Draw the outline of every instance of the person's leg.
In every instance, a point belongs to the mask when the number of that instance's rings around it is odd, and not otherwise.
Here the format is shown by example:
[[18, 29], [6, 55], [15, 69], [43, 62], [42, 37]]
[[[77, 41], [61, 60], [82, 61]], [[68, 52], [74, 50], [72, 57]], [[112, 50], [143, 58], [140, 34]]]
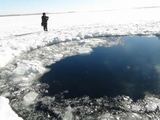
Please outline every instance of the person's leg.
[[48, 31], [47, 24], [46, 22], [45, 27], [45, 31]]
[[44, 27], [44, 31], [47, 31], [47, 24], [45, 24]]
[[45, 32], [45, 25], [43, 25], [43, 29]]

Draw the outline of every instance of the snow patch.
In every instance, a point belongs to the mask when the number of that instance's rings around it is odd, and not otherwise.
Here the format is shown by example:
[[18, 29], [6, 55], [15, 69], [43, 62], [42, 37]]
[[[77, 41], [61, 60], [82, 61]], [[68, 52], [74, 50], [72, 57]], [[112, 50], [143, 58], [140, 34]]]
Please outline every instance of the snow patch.
[[92, 52], [92, 49], [90, 48], [80, 48], [78, 51], [79, 54], [88, 54]]
[[0, 119], [3, 120], [24, 120], [18, 116], [12, 109], [9, 104], [9, 100], [7, 98], [0, 96], [0, 116], [1, 114]]
[[58, 61], [62, 59], [63, 57], [63, 55], [61, 54], [54, 53], [56, 54], [54, 55], [55, 61]]

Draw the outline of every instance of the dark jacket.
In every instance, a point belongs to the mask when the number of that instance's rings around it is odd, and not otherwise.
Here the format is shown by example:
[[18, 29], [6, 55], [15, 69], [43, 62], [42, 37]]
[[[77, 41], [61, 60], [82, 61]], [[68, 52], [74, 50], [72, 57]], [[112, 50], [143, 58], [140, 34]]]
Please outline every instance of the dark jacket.
[[47, 25], [47, 22], [49, 18], [48, 16], [42, 16], [42, 23], [41, 24], [42, 26]]

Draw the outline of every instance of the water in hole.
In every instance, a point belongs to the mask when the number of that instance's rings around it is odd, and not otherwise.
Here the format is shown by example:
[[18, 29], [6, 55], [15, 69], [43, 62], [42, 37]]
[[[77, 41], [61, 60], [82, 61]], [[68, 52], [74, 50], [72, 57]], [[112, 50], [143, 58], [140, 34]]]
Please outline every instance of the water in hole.
[[48, 67], [52, 69], [39, 80], [43, 83], [47, 83], [49, 86], [47, 96], [53, 96], [64, 93], [63, 94], [65, 98], [73, 98], [77, 97], [88, 96], [92, 98], [97, 98], [105, 96], [111, 97], [115, 97], [119, 95], [125, 95], [129, 96], [133, 99], [136, 100], [144, 97], [146, 93], [156, 94], [160, 94], [160, 40], [156, 37], [152, 37], [126, 36], [122, 38], [123, 44], [111, 47], [98, 47], [93, 49], [93, 52], [87, 55], [79, 55], [66, 58]]

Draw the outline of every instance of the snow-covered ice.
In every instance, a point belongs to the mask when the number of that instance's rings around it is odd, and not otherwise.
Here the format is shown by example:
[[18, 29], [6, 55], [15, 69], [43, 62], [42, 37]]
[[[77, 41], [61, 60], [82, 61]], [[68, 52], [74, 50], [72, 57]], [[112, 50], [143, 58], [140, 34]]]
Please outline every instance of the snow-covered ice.
[[[160, 17], [158, 12], [160, 8], [145, 8], [143, 9], [131, 9], [114, 11], [80, 12], [76, 13], [54, 14], [49, 14], [49, 32], [43, 32], [40, 24], [41, 22], [40, 15], [26, 16], [0, 17], [0, 65], [0, 94], [13, 100], [13, 98], [17, 98], [18, 100], [23, 98], [22, 103], [18, 101], [19, 103], [15, 105], [14, 101], [12, 101], [12, 106], [16, 106], [24, 104], [28, 106], [33, 104], [37, 100], [38, 94], [33, 85], [37, 84], [37, 87], [39, 84], [37, 79], [49, 70], [44, 66], [50, 65], [66, 57], [82, 54], [88, 54], [93, 51], [91, 50], [98, 46], [104, 46], [108, 47], [113, 46], [119, 44], [123, 44], [120, 36], [125, 35], [153, 35], [160, 36]], [[144, 107], [137, 104], [127, 105], [134, 110], [131, 111], [143, 111], [143, 108], [148, 111], [152, 111], [159, 107], [160, 102], [158, 98], [146, 98], [144, 103], [147, 101], [148, 104]], [[11, 120], [6, 117], [10, 117], [10, 116], [2, 113], [6, 112], [2, 107], [6, 106], [9, 111], [12, 111], [8, 103], [8, 99], [0, 96], [0, 114], [3, 114], [5, 119], [3, 120]], [[72, 112], [72, 107], [67, 107], [64, 112], [64, 119], [73, 119]], [[113, 115], [109, 113], [103, 113], [105, 114], [97, 117], [101, 119], [114, 118], [119, 117]], [[140, 117], [138, 113], [128, 113], [132, 116], [126, 116], [126, 118], [131, 119], [131, 117], [139, 119]], [[112, 39], [112, 36], [119, 36], [118, 39]], [[101, 39], [106, 36], [111, 37], [108, 39]], [[17, 119], [21, 119], [17, 115]], [[122, 106], [126, 109], [127, 106]]]
[[6, 98], [0, 96], [0, 115], [1, 115], [0, 119], [3, 120], [22, 120], [22, 118], [17, 115], [12, 109], [9, 104], [9, 100]]
[[122, 10], [116, 11], [82, 12], [78, 13], [58, 14], [52, 14], [48, 16], [50, 16], [49, 25], [49, 33], [42, 32], [40, 24], [41, 23], [39, 15], [31, 16], [4, 17], [0, 17], [0, 24], [1, 28], [0, 33], [0, 56], [1, 60], [0, 63], [0, 67], [4, 67], [8, 63], [21, 54], [28, 51], [41, 47], [59, 42], [66, 41], [79, 40], [85, 38], [89, 38], [102, 36], [115, 35], [119, 35], [142, 34], [159, 34], [160, 31], [158, 26], [160, 26], [158, 12], [159, 8], [152, 9], [148, 9]]

